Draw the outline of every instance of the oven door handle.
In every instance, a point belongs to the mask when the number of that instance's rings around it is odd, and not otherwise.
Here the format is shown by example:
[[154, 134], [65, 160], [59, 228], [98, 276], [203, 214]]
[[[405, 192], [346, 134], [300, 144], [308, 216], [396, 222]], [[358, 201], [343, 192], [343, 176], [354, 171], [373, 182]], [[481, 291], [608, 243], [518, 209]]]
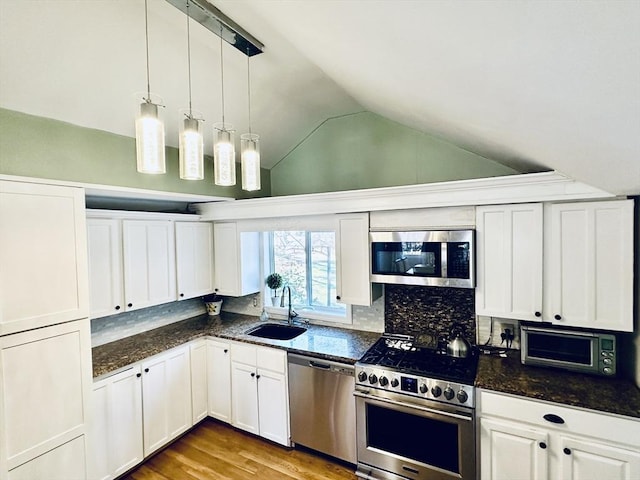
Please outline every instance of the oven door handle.
[[354, 392], [354, 396], [359, 397], [364, 399], [368, 399], [393, 405], [408, 408], [416, 409], [425, 412], [457, 419], [465, 421], [472, 421], [472, 416], [467, 416], [434, 409], [414, 404], [389, 399], [376, 396], [356, 390]]

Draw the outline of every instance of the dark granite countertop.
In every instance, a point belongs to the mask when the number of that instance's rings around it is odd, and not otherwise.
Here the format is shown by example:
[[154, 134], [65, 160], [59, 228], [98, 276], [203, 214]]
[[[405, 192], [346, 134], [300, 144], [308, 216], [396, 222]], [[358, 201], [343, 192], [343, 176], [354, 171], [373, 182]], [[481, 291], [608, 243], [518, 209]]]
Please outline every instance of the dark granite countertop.
[[608, 378], [549, 368], [525, 365], [521, 365], [519, 351], [511, 352], [506, 358], [493, 355], [480, 355], [476, 386], [484, 389], [567, 405], [638, 418], [640, 418], [640, 389], [629, 380], [618, 378]]
[[[308, 355], [330, 360], [351, 364], [355, 363], [378, 338], [381, 334], [355, 330], [314, 325], [305, 325], [308, 329], [305, 333], [291, 340], [273, 340], [250, 336], [243, 333], [253, 327], [263, 323], [257, 317], [223, 312], [220, 316], [212, 317], [205, 315], [195, 317], [99, 346], [92, 348], [94, 378], [110, 373], [154, 355], [201, 337], [209, 336], [284, 349], [290, 352]], [[272, 320], [268, 323], [285, 323]]]

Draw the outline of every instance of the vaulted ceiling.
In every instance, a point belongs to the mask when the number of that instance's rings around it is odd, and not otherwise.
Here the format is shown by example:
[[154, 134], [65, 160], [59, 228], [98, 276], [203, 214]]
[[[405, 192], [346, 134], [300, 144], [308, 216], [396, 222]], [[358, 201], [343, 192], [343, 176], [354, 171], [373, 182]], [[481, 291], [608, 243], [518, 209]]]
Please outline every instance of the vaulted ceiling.
[[[469, 0], [216, 0], [212, 3], [266, 45], [264, 53], [251, 58], [252, 127], [262, 138], [264, 167], [272, 167], [327, 118], [368, 110], [413, 128], [440, 136], [469, 150], [526, 172], [552, 168], [586, 183], [619, 194], [640, 194], [640, 3], [636, 0], [551, 1]], [[134, 92], [145, 91], [144, 0], [0, 0], [0, 107], [11, 109], [133, 137]], [[164, 0], [149, 0], [150, 70], [152, 91], [164, 97], [168, 144], [176, 146], [179, 109], [187, 106], [186, 16]], [[203, 112], [208, 127], [221, 120], [220, 39], [199, 24], [192, 24], [192, 87], [194, 108]], [[225, 117], [240, 133], [247, 130], [247, 56], [224, 44]]]

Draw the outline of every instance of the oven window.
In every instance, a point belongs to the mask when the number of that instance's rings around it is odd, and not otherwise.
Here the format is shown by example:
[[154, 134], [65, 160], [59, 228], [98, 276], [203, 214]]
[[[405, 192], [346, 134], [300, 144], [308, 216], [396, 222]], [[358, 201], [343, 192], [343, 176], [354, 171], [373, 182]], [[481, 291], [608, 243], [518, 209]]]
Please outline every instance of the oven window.
[[527, 340], [528, 344], [527, 352], [529, 357], [548, 359], [589, 366], [592, 365], [592, 338], [560, 336], [551, 334], [530, 333]]
[[368, 447], [377, 449], [404, 457], [410, 460], [416, 461], [452, 472], [459, 473], [459, 434], [458, 425], [420, 416], [416, 414], [410, 414], [373, 405], [367, 403], [367, 425]]

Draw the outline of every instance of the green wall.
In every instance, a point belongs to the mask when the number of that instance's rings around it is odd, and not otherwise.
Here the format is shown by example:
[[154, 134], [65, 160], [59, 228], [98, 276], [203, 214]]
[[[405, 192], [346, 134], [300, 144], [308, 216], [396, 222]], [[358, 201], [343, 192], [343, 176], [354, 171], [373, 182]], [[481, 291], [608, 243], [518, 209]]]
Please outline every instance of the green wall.
[[271, 171], [271, 192], [273, 196], [347, 190], [426, 183], [507, 175], [521, 173], [494, 161], [467, 151], [438, 138], [401, 125], [369, 112], [361, 113], [327, 120], [276, 165]]
[[137, 173], [136, 166], [135, 139], [98, 130], [81, 127], [63, 122], [0, 108], [0, 174], [52, 179], [104, 185], [110, 185], [182, 193], [244, 198], [270, 195], [270, 172], [262, 168], [262, 190], [258, 192], [244, 192], [241, 188], [241, 181], [239, 165], [237, 175], [238, 183], [233, 187], [221, 187], [213, 185], [213, 166], [211, 157], [205, 157], [205, 179], [201, 181], [189, 181], [179, 179], [178, 149], [168, 146], [166, 151], [167, 171], [166, 175], [151, 175]]

